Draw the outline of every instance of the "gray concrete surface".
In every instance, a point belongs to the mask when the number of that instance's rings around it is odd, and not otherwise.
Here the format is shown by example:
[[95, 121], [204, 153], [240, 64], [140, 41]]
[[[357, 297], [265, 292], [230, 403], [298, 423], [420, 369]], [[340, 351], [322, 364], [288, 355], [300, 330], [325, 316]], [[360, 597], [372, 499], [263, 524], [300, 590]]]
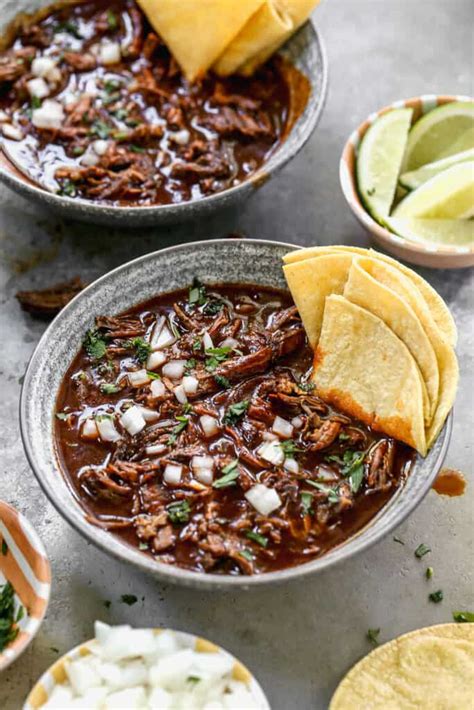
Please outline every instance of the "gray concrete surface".
[[[326, 41], [330, 62], [330, 92], [321, 125], [305, 150], [275, 180], [265, 186], [245, 208], [202, 223], [144, 233], [110, 231], [55, 220], [1, 187], [0, 191], [1, 375], [0, 439], [2, 443], [0, 497], [19, 507], [39, 530], [53, 564], [53, 595], [45, 622], [30, 649], [0, 679], [0, 707], [9, 710], [20, 708], [29, 688], [43, 670], [60, 654], [91, 635], [93, 619], [142, 625], [167, 625], [200, 633], [227, 647], [252, 668], [266, 690], [274, 710], [323, 710], [343, 673], [371, 648], [365, 636], [368, 628], [380, 627], [381, 642], [417, 627], [451, 620], [452, 609], [474, 609], [473, 566], [472, 406], [473, 402], [473, 271], [422, 271], [453, 308], [460, 334], [458, 351], [462, 375], [456, 407], [454, 433], [446, 464], [462, 470], [470, 480], [466, 496], [445, 500], [432, 492], [397, 533], [406, 545], [402, 546], [389, 538], [347, 564], [303, 583], [234, 596], [196, 592], [162, 585], [123, 566], [85, 543], [59, 516], [41, 493], [23, 454], [17, 419], [21, 375], [45, 326], [20, 312], [13, 295], [20, 288], [39, 287], [78, 273], [88, 281], [132, 257], [178, 241], [220, 236], [236, 229], [252, 236], [306, 244], [346, 243], [367, 245], [366, 235], [351, 217], [340, 192], [337, 173], [340, 150], [349, 131], [368, 113], [393, 100], [426, 92], [473, 93], [471, 34], [474, 8], [469, 0], [326, 0], [314, 15]], [[421, 541], [431, 545], [431, 555], [419, 562], [412, 552]], [[131, 608], [118, 601], [123, 593], [135, 593], [141, 600]], [[445, 592], [442, 604], [428, 602], [428, 593], [440, 587]], [[427, 564], [434, 566], [434, 579], [429, 582], [423, 577]], [[113, 601], [108, 611], [103, 600]]]

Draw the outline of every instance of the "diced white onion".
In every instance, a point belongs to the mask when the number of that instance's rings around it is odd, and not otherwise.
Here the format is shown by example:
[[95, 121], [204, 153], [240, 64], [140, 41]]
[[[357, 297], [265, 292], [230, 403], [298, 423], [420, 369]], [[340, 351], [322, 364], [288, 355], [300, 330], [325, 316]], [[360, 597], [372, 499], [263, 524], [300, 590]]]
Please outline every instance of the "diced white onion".
[[97, 155], [102, 156], [107, 152], [109, 146], [109, 142], [106, 140], [99, 139], [99, 140], [94, 141], [92, 145], [94, 151]]
[[169, 141], [170, 140], [180, 145], [185, 145], [189, 142], [190, 138], [190, 133], [187, 129], [183, 129], [175, 132], [168, 132]]
[[0, 123], [7, 122], [11, 121], [9, 116], [5, 111], [0, 109]]
[[99, 415], [96, 419], [97, 427], [99, 431], [100, 437], [103, 441], [115, 442], [121, 439], [121, 436], [115, 427], [114, 421], [111, 416], [107, 415]]
[[202, 339], [203, 345], [205, 350], [213, 349], [214, 348], [214, 344], [212, 339], [208, 332], [209, 331], [205, 331]]
[[144, 429], [146, 425], [146, 421], [143, 415], [141, 407], [134, 405], [126, 410], [120, 419], [120, 422], [132, 437]]
[[158, 321], [153, 331], [152, 337], [150, 343], [153, 350], [162, 350], [168, 347], [174, 343], [177, 340], [168, 327], [165, 323], [165, 319], [164, 318]]
[[93, 440], [99, 438], [99, 432], [95, 420], [89, 418], [85, 420], [85, 421], [82, 427], [81, 434], [82, 438], [89, 439]]
[[130, 385], [134, 387], [138, 387], [148, 383], [150, 381], [150, 377], [149, 377], [147, 372], [144, 368], [137, 371], [131, 371], [127, 373], [128, 378]]
[[238, 348], [239, 344], [239, 342], [235, 339], [231, 337], [227, 337], [220, 343], [220, 347], [229, 347], [233, 349]]
[[257, 454], [262, 458], [267, 461], [276, 466], [278, 466], [282, 464], [284, 460], [284, 454], [282, 449], [278, 441], [268, 441], [260, 446], [257, 450]]
[[186, 404], [188, 400], [183, 385], [177, 385], [173, 390], [173, 391], [178, 402], [182, 404]]
[[285, 469], [292, 473], [297, 474], [299, 471], [299, 465], [297, 461], [293, 458], [286, 458], [284, 461], [283, 465], [284, 469]]
[[297, 416], [291, 420], [291, 423], [295, 429], [300, 429], [303, 425], [303, 420], [301, 417]]
[[114, 42], [104, 42], [100, 47], [99, 53], [99, 57], [100, 61], [103, 65], [110, 65], [118, 63], [121, 61], [121, 49], [119, 44]]
[[46, 76], [48, 82], [54, 85], [54, 84], [58, 84], [62, 79], [62, 74], [60, 70], [57, 66], [53, 66]]
[[98, 155], [94, 152], [88, 148], [84, 154], [81, 157], [79, 162], [86, 167], [92, 167], [98, 164], [100, 160]]
[[201, 483], [208, 486], [212, 484], [214, 476], [213, 471], [210, 469], [201, 468], [195, 471], [195, 478]]
[[277, 435], [269, 431], [264, 431], [262, 434], [262, 439], [265, 441], [278, 441], [278, 439]]
[[282, 437], [283, 438], [291, 438], [293, 434], [294, 428], [292, 424], [285, 419], [277, 415], [274, 420], [272, 428], [273, 432]]
[[32, 79], [26, 82], [27, 88], [31, 96], [40, 99], [46, 98], [50, 93], [50, 88], [46, 82], [43, 78], [37, 77], [39, 78]]
[[193, 471], [197, 470], [201, 468], [211, 469], [212, 470], [214, 466], [214, 461], [213, 457], [209, 456], [201, 455], [196, 455], [192, 457], [191, 463], [191, 467]]
[[4, 123], [2, 126], [2, 132], [5, 137], [14, 140], [18, 141], [22, 140], [24, 136], [22, 132], [19, 128], [8, 123]]
[[155, 351], [150, 354], [147, 360], [146, 366], [148, 370], [154, 371], [166, 362], [166, 358], [165, 354], [161, 351]]
[[88, 657], [84, 657], [74, 661], [65, 663], [65, 670], [72, 687], [77, 694], [84, 694], [89, 688], [101, 686], [102, 682], [100, 675]]
[[34, 76], [38, 77], [47, 78], [51, 70], [56, 66], [56, 62], [52, 58], [48, 57], [37, 57], [33, 59], [31, 66], [31, 71]]
[[216, 418], [209, 415], [202, 415], [199, 420], [204, 433], [206, 437], [211, 437], [218, 433], [219, 429], [218, 424]]
[[182, 474], [182, 466], [178, 464], [167, 464], [164, 470], [163, 478], [166, 483], [176, 485], [180, 483]]
[[149, 446], [145, 448], [145, 451], [147, 455], [158, 455], [166, 451], [166, 445], [162, 444], [155, 444]]
[[160, 418], [160, 413], [152, 409], [144, 407], [140, 407], [140, 412], [141, 410], [142, 415], [146, 422], [154, 422], [159, 420]]
[[56, 129], [60, 128], [65, 118], [64, 110], [62, 104], [53, 100], [45, 100], [40, 108], [33, 110], [32, 115], [32, 122], [37, 128], [52, 129]]
[[182, 382], [183, 387], [186, 394], [195, 394], [197, 391], [199, 383], [198, 379], [193, 376], [184, 376]]
[[157, 398], [161, 397], [165, 394], [166, 390], [164, 383], [160, 380], [152, 380], [150, 388], [152, 397]]
[[244, 494], [249, 503], [262, 515], [266, 516], [281, 506], [281, 500], [277, 492], [273, 489], [268, 487], [263, 484], [256, 484]]
[[185, 360], [172, 360], [167, 363], [163, 366], [162, 371], [163, 376], [167, 377], [171, 379], [179, 379], [183, 376], [185, 368], [186, 362]]

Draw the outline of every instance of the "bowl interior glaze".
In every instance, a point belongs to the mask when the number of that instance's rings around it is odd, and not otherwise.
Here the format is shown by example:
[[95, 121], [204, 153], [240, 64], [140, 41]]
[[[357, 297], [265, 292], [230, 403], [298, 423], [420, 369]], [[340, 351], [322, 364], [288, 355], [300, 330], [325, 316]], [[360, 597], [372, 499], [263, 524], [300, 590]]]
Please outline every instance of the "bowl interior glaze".
[[[157, 225], [173, 223], [204, 216], [217, 210], [232, 207], [250, 196], [301, 150], [311, 135], [320, 119], [326, 98], [328, 77], [327, 60], [322, 38], [311, 22], [308, 22], [295, 33], [279, 52], [289, 60], [310, 80], [311, 92], [307, 105], [283, 142], [260, 168], [246, 180], [236, 186], [202, 199], [175, 204], [137, 207], [102, 205], [82, 199], [56, 195], [42, 188], [23, 175], [7, 157], [0, 149], [0, 180], [25, 197], [46, 206], [64, 216], [88, 222], [120, 226]], [[0, 18], [0, 36], [20, 12], [31, 12], [45, 6], [53, 4], [53, 0], [3, 0]]]
[[319, 571], [368, 547], [400, 523], [420, 502], [428, 491], [443, 461], [451, 431], [451, 419], [445, 426], [437, 441], [425, 459], [418, 456], [407, 482], [391, 499], [387, 505], [366, 528], [342, 545], [320, 558], [296, 567], [252, 577], [236, 577], [196, 573], [156, 562], [139, 551], [128, 546], [109, 533], [88, 523], [79, 504], [73, 496], [58, 467], [53, 442], [53, 414], [56, 396], [64, 373], [80, 346], [85, 330], [92, 326], [94, 316], [101, 313], [116, 314], [159, 293], [189, 286], [195, 276], [205, 283], [251, 283], [286, 288], [280, 258], [295, 245], [255, 240], [224, 239], [176, 246], [143, 256], [116, 269], [94, 282], [61, 311], [42, 337], [31, 359], [24, 381], [21, 399], [21, 428], [24, 446], [31, 466], [45, 492], [63, 517], [89, 540], [108, 553], [164, 580], [202, 588], [246, 588], [267, 583], [276, 583]]

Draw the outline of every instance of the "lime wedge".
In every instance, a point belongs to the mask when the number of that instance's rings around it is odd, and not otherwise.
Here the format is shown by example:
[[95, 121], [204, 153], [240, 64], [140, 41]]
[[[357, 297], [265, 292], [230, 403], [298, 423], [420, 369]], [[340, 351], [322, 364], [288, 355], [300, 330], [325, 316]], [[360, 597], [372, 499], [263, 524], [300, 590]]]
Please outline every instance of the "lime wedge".
[[430, 179], [400, 202], [393, 212], [393, 217], [402, 218], [449, 219], [468, 219], [474, 215], [474, 161], [469, 161], [452, 166]]
[[474, 247], [474, 221], [468, 220], [434, 219], [389, 218], [387, 221], [388, 225], [392, 231], [410, 241], [416, 242], [450, 246], [457, 246]]
[[389, 215], [398, 181], [398, 177], [404, 153], [412, 115], [412, 109], [396, 109], [381, 116], [369, 127], [362, 140], [358, 154], [357, 163], [357, 178], [359, 193], [367, 209], [377, 221], [382, 222]]
[[403, 172], [412, 171], [424, 165], [474, 147], [472, 140], [472, 132], [474, 128], [474, 102], [453, 102], [441, 106], [430, 111], [417, 121], [410, 132], [403, 164]]
[[408, 190], [414, 190], [431, 178], [448, 168], [459, 163], [474, 160], [474, 146], [473, 148], [454, 154], [449, 157], [427, 164], [415, 171], [407, 172], [402, 174], [399, 179], [400, 185]]

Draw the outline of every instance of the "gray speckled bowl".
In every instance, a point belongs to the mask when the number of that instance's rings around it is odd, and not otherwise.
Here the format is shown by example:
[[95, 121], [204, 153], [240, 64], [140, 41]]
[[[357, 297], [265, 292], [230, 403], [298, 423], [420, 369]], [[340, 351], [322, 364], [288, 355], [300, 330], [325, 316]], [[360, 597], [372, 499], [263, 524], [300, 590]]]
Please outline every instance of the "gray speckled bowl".
[[[35, 184], [18, 171], [2, 150], [0, 150], [0, 180], [24, 197], [40, 204], [65, 217], [90, 222], [118, 226], [139, 226], [168, 224], [206, 216], [217, 210], [231, 207], [248, 198], [274, 174], [299, 152], [311, 135], [321, 117], [327, 90], [328, 72], [326, 54], [321, 36], [311, 22], [307, 22], [282, 48], [281, 53], [309, 78], [311, 85], [311, 94], [306, 108], [293, 127], [283, 144], [277, 148], [268, 161], [247, 180], [236, 186], [200, 200], [169, 205], [144, 207], [125, 207], [96, 204], [90, 201], [53, 194]], [[0, 18], [0, 34], [19, 12], [33, 10], [45, 5], [51, 4], [52, 0], [2, 0], [2, 10]]]
[[70, 362], [80, 347], [85, 330], [92, 326], [95, 314], [116, 314], [161, 292], [187, 287], [195, 275], [206, 283], [231, 282], [246, 282], [285, 288], [285, 282], [281, 267], [281, 257], [295, 245], [255, 240], [223, 239], [176, 246], [143, 256], [112, 271], [94, 282], [61, 311], [42, 337], [31, 359], [23, 384], [20, 414], [23, 443], [31, 466], [45, 492], [62, 516], [90, 541], [108, 553], [164, 580], [194, 587], [219, 589], [246, 588], [285, 581], [320, 571], [370, 546], [393, 529], [418, 505], [429, 490], [442, 464], [449, 442], [452, 424], [450, 418], [426, 459], [418, 457], [406, 484], [366, 528], [342, 545], [320, 558], [294, 568], [252, 577], [236, 577], [197, 573], [156, 562], [148, 556], [124, 544], [111, 534], [86, 522], [82, 509], [72, 494], [58, 467], [53, 444], [53, 411], [60, 382]]

